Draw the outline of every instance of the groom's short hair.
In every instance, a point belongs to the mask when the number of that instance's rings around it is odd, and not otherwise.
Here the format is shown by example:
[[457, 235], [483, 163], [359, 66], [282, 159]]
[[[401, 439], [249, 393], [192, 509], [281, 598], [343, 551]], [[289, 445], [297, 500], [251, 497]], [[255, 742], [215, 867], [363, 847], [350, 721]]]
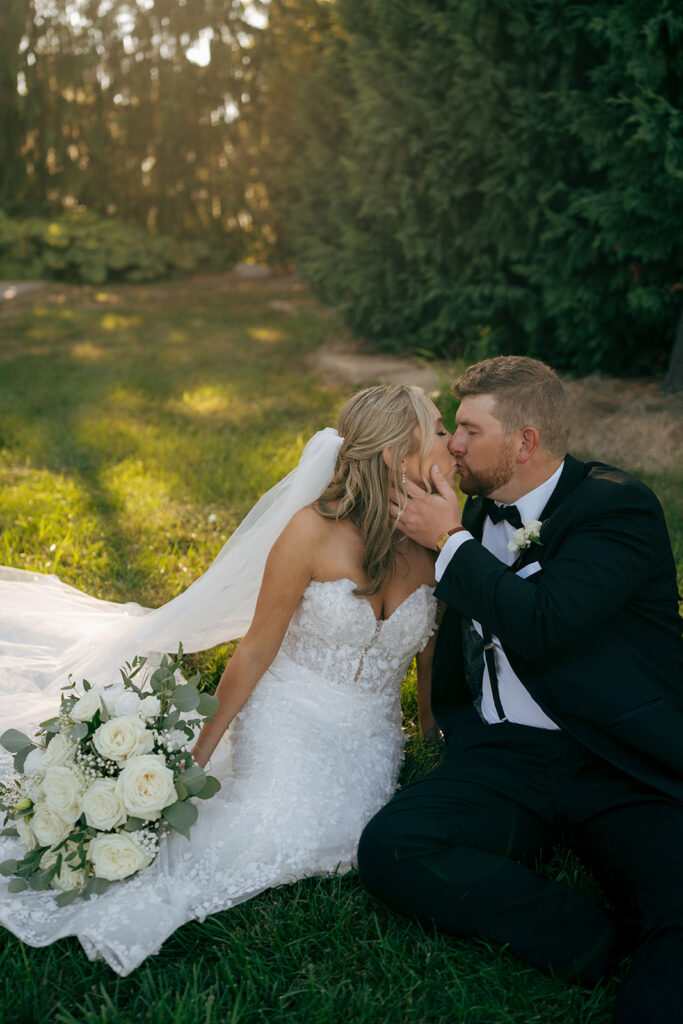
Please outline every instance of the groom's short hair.
[[542, 446], [551, 454], [559, 457], [566, 453], [569, 430], [569, 416], [567, 398], [562, 384], [555, 371], [540, 361], [524, 356], [497, 356], [472, 365], [453, 383], [452, 391], [457, 398], [482, 394], [491, 394], [495, 400], [494, 415], [501, 423], [505, 433], [512, 433], [526, 426], [534, 426], [538, 431]]

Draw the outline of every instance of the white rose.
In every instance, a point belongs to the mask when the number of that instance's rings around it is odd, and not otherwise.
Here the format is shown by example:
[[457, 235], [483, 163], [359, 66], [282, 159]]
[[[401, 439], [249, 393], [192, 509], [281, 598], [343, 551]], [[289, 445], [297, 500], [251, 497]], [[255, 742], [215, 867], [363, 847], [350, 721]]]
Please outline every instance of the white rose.
[[526, 546], [528, 546], [526, 542], [526, 534], [524, 528], [520, 527], [514, 531], [511, 539], [508, 544], [508, 550], [512, 552], [517, 551]]
[[115, 698], [113, 705], [113, 714], [118, 717], [138, 715], [141, 702], [140, 697], [132, 691], [126, 689]]
[[60, 733], [56, 733], [51, 739], [44, 754], [42, 762], [42, 771], [44, 772], [51, 767], [67, 764], [72, 761], [74, 753], [76, 749], [76, 743]]
[[93, 688], [78, 700], [69, 713], [69, 717], [78, 722], [90, 722], [97, 711], [101, 709], [101, 699], [104, 695], [102, 688]]
[[28, 851], [35, 849], [38, 844], [30, 824], [27, 820], [25, 816], [21, 816], [15, 820], [14, 824], [20, 839]]
[[123, 694], [126, 690], [125, 686], [121, 683], [116, 683], [108, 686], [103, 690], [102, 695], [107, 710], [110, 714], [114, 714], [115, 705], [117, 698]]
[[139, 714], [148, 721], [156, 718], [159, 714], [161, 710], [161, 703], [157, 696], [152, 695], [148, 695], [141, 702], [139, 710]]
[[129, 834], [128, 833], [99, 834], [90, 843], [88, 856], [92, 864], [96, 876], [112, 881], [123, 879], [149, 865], [152, 860], [140, 847]]
[[71, 824], [62, 819], [59, 814], [50, 809], [45, 803], [39, 803], [36, 808], [30, 822], [31, 828], [39, 846], [51, 846], [62, 842], [68, 835], [71, 829]]
[[27, 756], [24, 762], [23, 771], [26, 775], [37, 774], [43, 774], [44, 770], [42, 765], [44, 757], [45, 751], [40, 748], [34, 747]]
[[91, 784], [82, 797], [81, 808], [85, 814], [88, 825], [102, 831], [112, 830], [125, 822], [127, 816], [126, 811], [115, 791], [116, 783], [114, 779], [100, 778]]
[[35, 804], [43, 797], [43, 776], [32, 775], [23, 779], [21, 787], [21, 791]]
[[147, 820], [157, 820], [164, 808], [178, 801], [174, 785], [173, 773], [166, 765], [162, 755], [144, 755], [131, 758], [121, 772], [116, 782], [116, 792], [130, 815]]
[[125, 716], [118, 718], [113, 718], [99, 727], [94, 733], [93, 742], [98, 752], [105, 758], [121, 762], [130, 757], [148, 753], [153, 749], [154, 738], [141, 719], [136, 716]]
[[524, 525], [528, 538], [533, 541], [537, 541], [540, 535], [542, 526], [542, 522], [537, 520], [528, 520]]
[[[70, 891], [84, 886], [88, 879], [88, 873], [86, 869], [74, 869], [65, 860], [65, 856], [77, 847], [73, 844], [67, 844], [67, 846], [58, 852], [63, 857], [59, 873], [53, 876], [50, 884], [54, 888], [64, 891]], [[51, 850], [47, 850], [41, 858], [40, 863], [41, 868], [47, 868], [55, 864], [58, 854]]]
[[65, 821], [74, 824], [82, 812], [80, 807], [83, 785], [80, 776], [71, 768], [64, 766], [56, 766], [49, 769], [43, 781], [43, 789], [44, 801], [48, 808], [57, 814]]

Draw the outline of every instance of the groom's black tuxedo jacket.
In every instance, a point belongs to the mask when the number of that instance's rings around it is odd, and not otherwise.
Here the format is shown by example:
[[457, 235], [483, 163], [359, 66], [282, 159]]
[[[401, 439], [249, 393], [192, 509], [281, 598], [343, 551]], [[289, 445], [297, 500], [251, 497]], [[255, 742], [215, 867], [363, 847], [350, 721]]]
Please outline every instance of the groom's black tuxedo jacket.
[[[461, 617], [478, 620], [500, 639], [514, 671], [544, 712], [562, 728], [606, 760], [663, 791], [683, 799], [683, 646], [674, 561], [661, 506], [648, 487], [624, 472], [600, 463], [582, 463], [568, 455], [559, 482], [542, 514], [541, 544], [532, 544], [523, 556], [526, 563], [539, 562], [542, 569], [524, 580], [476, 542], [463, 543], [452, 558], [435, 592], [447, 606], [435, 653], [432, 682], [432, 708], [451, 750], [455, 741], [452, 727], [461, 709], [473, 700], [464, 678]], [[481, 498], [469, 499], [463, 513], [463, 523], [479, 542], [485, 521]]]

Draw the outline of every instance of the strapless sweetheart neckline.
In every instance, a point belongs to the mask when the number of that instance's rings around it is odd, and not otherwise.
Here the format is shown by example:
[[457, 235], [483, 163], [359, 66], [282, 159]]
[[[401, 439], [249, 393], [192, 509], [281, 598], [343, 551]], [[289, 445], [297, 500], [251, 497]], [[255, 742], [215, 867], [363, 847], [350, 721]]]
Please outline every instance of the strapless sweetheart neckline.
[[[418, 593], [426, 588], [433, 592], [434, 587], [425, 583], [416, 588], [407, 595], [393, 610], [388, 617], [378, 618], [375, 614], [371, 603], [367, 598], [361, 597], [355, 599], [367, 607], [378, 625], [388, 622]], [[348, 577], [342, 577], [332, 580], [311, 580], [308, 586], [314, 585], [321, 586], [328, 586], [341, 583], [345, 583], [350, 584], [354, 588], [360, 585], [355, 581]]]

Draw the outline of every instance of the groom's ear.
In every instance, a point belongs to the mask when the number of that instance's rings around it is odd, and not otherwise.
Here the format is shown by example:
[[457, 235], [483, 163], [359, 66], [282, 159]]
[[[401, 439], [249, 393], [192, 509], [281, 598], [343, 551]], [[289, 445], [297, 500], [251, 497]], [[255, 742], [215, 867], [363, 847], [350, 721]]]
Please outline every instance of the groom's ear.
[[532, 426], [524, 427], [520, 432], [520, 439], [517, 454], [517, 461], [521, 463], [526, 463], [534, 454], [538, 448], [540, 443], [540, 438], [538, 430]]

